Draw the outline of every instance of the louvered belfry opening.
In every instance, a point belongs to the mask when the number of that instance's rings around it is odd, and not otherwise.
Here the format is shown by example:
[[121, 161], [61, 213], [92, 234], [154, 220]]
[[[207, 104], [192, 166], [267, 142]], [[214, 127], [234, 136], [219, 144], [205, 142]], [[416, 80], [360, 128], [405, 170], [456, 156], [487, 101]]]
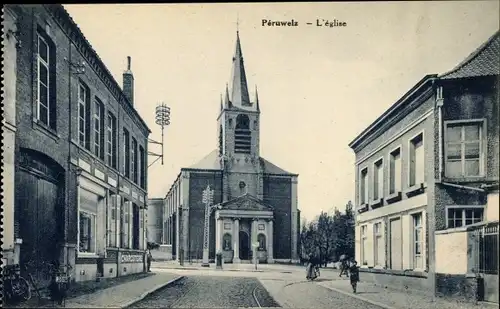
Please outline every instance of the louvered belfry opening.
[[251, 154], [251, 133], [249, 125], [249, 116], [242, 114], [238, 115], [236, 120], [235, 135], [235, 153], [240, 153]]

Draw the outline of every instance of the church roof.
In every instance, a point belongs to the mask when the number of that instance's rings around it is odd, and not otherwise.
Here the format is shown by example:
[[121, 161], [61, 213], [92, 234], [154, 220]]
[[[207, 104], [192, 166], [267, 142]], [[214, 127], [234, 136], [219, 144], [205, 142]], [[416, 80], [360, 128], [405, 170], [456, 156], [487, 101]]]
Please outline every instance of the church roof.
[[[220, 160], [217, 149], [211, 152], [199, 161], [196, 163], [188, 167], [187, 169], [212, 170], [222, 170], [222, 167], [220, 163]], [[298, 175], [289, 172], [279, 167], [267, 160], [261, 157], [260, 161], [262, 169], [265, 174], [284, 175], [296, 176]]]
[[452, 79], [474, 77], [484, 76], [499, 75], [500, 71], [500, 31], [498, 31], [453, 69], [450, 71], [441, 75], [440, 79]]

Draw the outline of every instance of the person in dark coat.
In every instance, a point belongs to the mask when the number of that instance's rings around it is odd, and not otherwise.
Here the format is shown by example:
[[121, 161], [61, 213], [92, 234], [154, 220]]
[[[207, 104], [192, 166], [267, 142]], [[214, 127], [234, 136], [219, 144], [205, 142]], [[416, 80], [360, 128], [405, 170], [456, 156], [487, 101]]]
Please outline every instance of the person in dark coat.
[[150, 267], [151, 267], [152, 255], [151, 251], [149, 248], [147, 251], [147, 258], [146, 256], [147, 262], [147, 272], [151, 272]]
[[356, 293], [357, 286], [357, 282], [359, 282], [359, 268], [357, 265], [357, 261], [356, 261], [353, 259], [349, 268], [350, 276], [350, 282], [353, 289], [353, 293]]

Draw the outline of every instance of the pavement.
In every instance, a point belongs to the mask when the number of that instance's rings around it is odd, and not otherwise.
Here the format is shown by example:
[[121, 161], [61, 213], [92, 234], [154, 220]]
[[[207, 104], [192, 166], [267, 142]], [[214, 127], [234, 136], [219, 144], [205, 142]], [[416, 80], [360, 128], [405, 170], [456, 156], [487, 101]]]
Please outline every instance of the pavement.
[[182, 279], [183, 275], [162, 272], [148, 277], [137, 280], [124, 283], [89, 294], [73, 298], [67, 299], [66, 302], [65, 307], [70, 308], [124, 308], [129, 306], [136, 302], [141, 300], [153, 292], [177, 281]]
[[[429, 297], [422, 294], [389, 289], [376, 286], [369, 282], [359, 282], [357, 294], [353, 293], [347, 278], [339, 278], [339, 270], [321, 268], [321, 277], [311, 283], [305, 280], [305, 267], [293, 265], [265, 264], [258, 265], [256, 270], [254, 264], [225, 264], [222, 270], [217, 268], [212, 264], [209, 268], [194, 264], [181, 266], [177, 264], [165, 262], [152, 263], [152, 270], [156, 275], [101, 290], [95, 293], [66, 300], [66, 307], [75, 308], [85, 307], [90, 308], [125, 308], [144, 299], [149, 295], [172, 283], [176, 284], [184, 277], [203, 277], [216, 278], [227, 277], [223, 280], [238, 282], [237, 278], [256, 278], [273, 299], [283, 308], [359, 308], [384, 309], [423, 308], [436, 309], [440, 308], [449, 309], [487, 309], [498, 308], [498, 304], [481, 303], [477, 304], [457, 302], [435, 297]], [[187, 298], [186, 302], [203, 307], [203, 300], [191, 300]], [[193, 286], [205, 286], [192, 283]]]

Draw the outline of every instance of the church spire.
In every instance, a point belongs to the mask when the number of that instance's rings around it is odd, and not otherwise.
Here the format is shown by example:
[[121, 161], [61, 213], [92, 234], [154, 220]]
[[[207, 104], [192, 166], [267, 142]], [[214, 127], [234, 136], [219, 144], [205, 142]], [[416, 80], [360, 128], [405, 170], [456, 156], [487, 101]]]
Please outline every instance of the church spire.
[[237, 30], [237, 36], [235, 52], [233, 59], [232, 71], [231, 80], [231, 101], [233, 105], [238, 106], [251, 106], [249, 96], [246, 75], [244, 66], [241, 46], [239, 34], [239, 30]]

